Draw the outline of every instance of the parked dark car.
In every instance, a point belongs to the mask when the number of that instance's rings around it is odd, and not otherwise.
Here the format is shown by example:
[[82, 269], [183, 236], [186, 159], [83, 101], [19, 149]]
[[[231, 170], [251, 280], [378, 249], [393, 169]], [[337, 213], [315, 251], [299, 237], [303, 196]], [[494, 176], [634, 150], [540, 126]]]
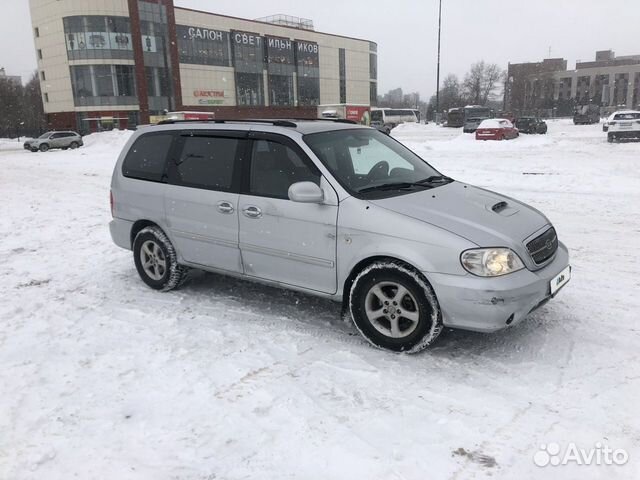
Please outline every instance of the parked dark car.
[[373, 120], [375, 121], [371, 121], [370, 126], [388, 135], [389, 135], [394, 125], [390, 124], [385, 124], [383, 121], [379, 120]]
[[516, 120], [515, 125], [520, 132], [527, 134], [546, 134], [548, 129], [546, 122], [544, 120], [534, 117], [521, 117]]
[[596, 124], [600, 122], [600, 107], [596, 105], [590, 104], [588, 105], [584, 105], [577, 107], [574, 113], [573, 121], [575, 125], [585, 125]]

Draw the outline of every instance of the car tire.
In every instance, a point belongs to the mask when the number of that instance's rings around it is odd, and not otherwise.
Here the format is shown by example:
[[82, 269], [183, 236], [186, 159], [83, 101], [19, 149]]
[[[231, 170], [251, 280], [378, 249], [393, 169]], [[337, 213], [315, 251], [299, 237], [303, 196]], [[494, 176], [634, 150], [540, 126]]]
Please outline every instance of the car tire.
[[437, 339], [443, 328], [440, 308], [435, 293], [425, 278], [403, 264], [392, 261], [378, 261], [364, 268], [356, 277], [349, 292], [349, 309], [354, 324], [363, 337], [376, 347], [396, 352], [417, 353], [430, 345]]
[[178, 264], [176, 251], [166, 234], [159, 227], [151, 226], [142, 229], [136, 236], [133, 243], [134, 262], [141, 279], [151, 288], [165, 292], [181, 286], [187, 278], [188, 268]]
[[47, 152], [49, 149], [49, 145], [45, 143], [39, 146], [39, 151], [42, 152]]
[[72, 142], [71, 143], [69, 146], [70, 149], [75, 149], [79, 148], [79, 146], [78, 142], [74, 142], [76, 141]]
[[613, 143], [616, 140], [615, 135], [616, 134], [610, 133], [609, 132], [607, 138], [609, 143]]

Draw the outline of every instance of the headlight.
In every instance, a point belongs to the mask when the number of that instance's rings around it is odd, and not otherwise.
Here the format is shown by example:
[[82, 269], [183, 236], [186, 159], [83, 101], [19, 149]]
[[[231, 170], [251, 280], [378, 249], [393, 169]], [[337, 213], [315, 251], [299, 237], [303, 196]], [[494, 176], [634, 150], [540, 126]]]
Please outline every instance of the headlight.
[[504, 275], [523, 269], [524, 265], [516, 253], [507, 248], [484, 248], [468, 250], [461, 254], [461, 263], [465, 270], [477, 276], [492, 277]]

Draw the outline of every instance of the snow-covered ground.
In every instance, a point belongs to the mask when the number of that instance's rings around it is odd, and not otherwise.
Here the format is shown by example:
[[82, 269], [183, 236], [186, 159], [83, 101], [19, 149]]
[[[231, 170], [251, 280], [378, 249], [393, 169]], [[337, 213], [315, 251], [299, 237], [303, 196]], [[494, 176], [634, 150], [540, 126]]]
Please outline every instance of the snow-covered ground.
[[[491, 335], [446, 330], [434, 347], [417, 356], [395, 355], [371, 348], [341, 316], [338, 304], [214, 275], [200, 274], [179, 291], [164, 294], [150, 290], [137, 277], [130, 253], [112, 245], [109, 235], [109, 182], [114, 161], [129, 132], [113, 132], [86, 137], [86, 148], [42, 154], [0, 147], [0, 479], [140, 479], [161, 480], [264, 479], [535, 479], [640, 479], [640, 294], [640, 143], [608, 144], [599, 126], [575, 126], [559, 120], [550, 124], [547, 136], [524, 136], [509, 142], [478, 142], [456, 130], [432, 126], [401, 126], [392, 133], [449, 176], [520, 198], [547, 213], [571, 251], [574, 278], [558, 297], [515, 328]], [[543, 443], [590, 449], [599, 444], [628, 451], [629, 461], [625, 466], [535, 466], [533, 457]]]

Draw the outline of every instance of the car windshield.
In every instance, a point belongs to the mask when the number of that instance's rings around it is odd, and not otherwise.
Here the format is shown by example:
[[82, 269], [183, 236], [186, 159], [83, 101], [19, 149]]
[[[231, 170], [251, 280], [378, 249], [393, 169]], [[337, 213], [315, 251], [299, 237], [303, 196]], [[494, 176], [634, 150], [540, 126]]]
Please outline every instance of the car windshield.
[[332, 131], [305, 135], [304, 140], [307, 144], [345, 189], [352, 194], [372, 196], [391, 196], [439, 186], [452, 180], [444, 176], [407, 148], [392, 138], [376, 130], [367, 128]]
[[37, 138], [41, 139], [45, 139], [48, 138], [51, 134], [50, 132], [44, 134]]
[[640, 112], [636, 113], [631, 113], [617, 114], [614, 118], [614, 120], [629, 120], [640, 119]]

